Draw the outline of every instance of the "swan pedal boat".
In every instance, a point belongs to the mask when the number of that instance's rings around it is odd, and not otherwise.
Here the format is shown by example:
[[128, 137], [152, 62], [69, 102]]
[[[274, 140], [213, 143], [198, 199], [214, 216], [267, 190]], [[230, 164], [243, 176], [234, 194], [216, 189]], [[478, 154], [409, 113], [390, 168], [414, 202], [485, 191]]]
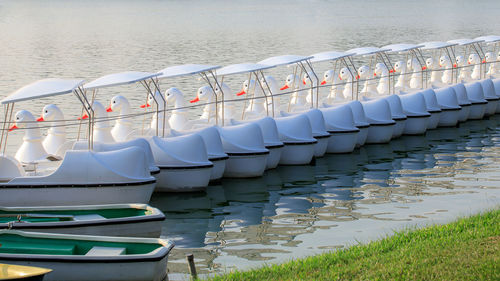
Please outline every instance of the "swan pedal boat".
[[108, 205], [67, 206], [57, 207], [0, 207], [0, 229], [10, 229], [27, 231], [69, 234], [99, 235], [106, 236], [139, 237], [149, 237], [156, 238], [160, 236], [161, 232], [161, 222], [165, 220], [164, 214], [156, 208], [143, 204], [112, 204]]
[[121, 280], [126, 281], [155, 280], [165, 280], [167, 276], [167, 266], [168, 256], [174, 245], [171, 241], [163, 239], [147, 238], [136, 238], [59, 234], [32, 232], [27, 232], [16, 230], [0, 230], [0, 263], [5, 263], [50, 268], [54, 270], [44, 278], [47, 280]]
[[[84, 205], [122, 203], [148, 203], [156, 183], [156, 179], [151, 176], [146, 154], [143, 148], [135, 146], [112, 151], [103, 152], [68, 150], [61, 161], [48, 161], [44, 159], [40, 159], [39, 155], [47, 155], [43, 150], [38, 126], [32, 122], [17, 124], [26, 127], [22, 153], [23, 158], [36, 160], [29, 163], [21, 163], [15, 158], [5, 155], [0, 155], [0, 206], [39, 206]], [[43, 79], [30, 84], [16, 91], [2, 100], [2, 104], [11, 106], [11, 111], [15, 102], [72, 93], [78, 96], [82, 93], [81, 86], [84, 80], [58, 79]], [[56, 167], [44, 170], [42, 166], [48, 163], [57, 163]], [[26, 111], [19, 111], [16, 116], [20, 113], [24, 116], [32, 115]]]
[[[208, 160], [207, 150], [202, 137], [196, 134], [167, 137], [162, 137], [158, 136], [159, 132], [163, 131], [163, 124], [161, 128], [151, 128], [150, 132], [152, 136], [129, 135], [128, 138], [131, 139], [144, 137], [149, 143], [155, 164], [161, 171], [154, 175], [157, 180], [155, 191], [164, 192], [192, 192], [206, 189], [212, 175], [213, 163]], [[84, 85], [86, 91], [99, 89], [107, 87], [138, 83], [141, 82], [147, 83], [147, 81], [158, 78], [162, 73], [155, 73], [132, 71], [111, 74], [98, 78]], [[156, 104], [157, 110], [164, 110], [164, 104], [160, 101], [165, 99], [160, 94], [148, 92], [148, 96], [159, 96], [160, 98]], [[162, 122], [157, 122], [158, 126]]]
[[7, 264], [0, 264], [0, 280], [4, 280], [35, 281], [42, 281], [44, 278], [44, 276], [53, 271], [50, 269], [30, 266], [26, 266]]

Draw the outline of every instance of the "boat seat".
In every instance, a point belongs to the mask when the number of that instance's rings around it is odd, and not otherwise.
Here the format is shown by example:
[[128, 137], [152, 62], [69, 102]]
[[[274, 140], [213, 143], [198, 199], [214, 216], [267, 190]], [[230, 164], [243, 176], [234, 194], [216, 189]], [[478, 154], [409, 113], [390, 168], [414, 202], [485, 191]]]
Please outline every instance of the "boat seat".
[[36, 254], [59, 255], [75, 255], [76, 246], [71, 244], [46, 244], [42, 243], [20, 242], [6, 241], [2, 241], [0, 248], [0, 253], [28, 254]]
[[79, 221], [96, 220], [105, 220], [106, 218], [98, 214], [88, 214], [84, 215], [77, 215], [73, 216], [73, 220], [75, 221]]
[[126, 252], [126, 248], [112, 247], [107, 247], [95, 246], [89, 250], [85, 255], [88, 256], [113, 256], [124, 255]]

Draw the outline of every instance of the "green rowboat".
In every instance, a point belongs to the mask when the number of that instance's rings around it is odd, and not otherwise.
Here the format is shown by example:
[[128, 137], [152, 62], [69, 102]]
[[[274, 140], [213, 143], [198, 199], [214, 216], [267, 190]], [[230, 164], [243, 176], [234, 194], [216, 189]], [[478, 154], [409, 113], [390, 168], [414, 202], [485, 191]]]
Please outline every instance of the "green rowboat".
[[112, 236], [137, 237], [159, 237], [161, 233], [161, 224], [165, 219], [164, 214], [157, 209], [144, 204], [113, 204], [109, 205], [62, 206], [58, 207], [8, 207], [0, 208], [0, 229], [15, 229], [27, 231], [57, 233]]
[[135, 238], [57, 234], [48, 233], [26, 232], [15, 230], [0, 230], [0, 263], [5, 263], [50, 268], [54, 271], [45, 277], [45, 280], [93, 280], [97, 281], [110, 280], [128, 280], [132, 281], [151, 280], [164, 280], [167, 276], [167, 262], [169, 254], [174, 245], [171, 241], [163, 239], [147, 238]]

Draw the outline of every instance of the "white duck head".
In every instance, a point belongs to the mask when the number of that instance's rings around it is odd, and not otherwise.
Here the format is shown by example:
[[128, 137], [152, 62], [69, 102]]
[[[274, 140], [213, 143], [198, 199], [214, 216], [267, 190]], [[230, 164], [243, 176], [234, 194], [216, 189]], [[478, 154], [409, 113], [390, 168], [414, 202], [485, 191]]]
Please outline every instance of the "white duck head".
[[[59, 107], [53, 104], [45, 105], [42, 111], [41, 117], [38, 118], [37, 121], [47, 121], [52, 122], [57, 121], [57, 125], [63, 125], [65, 124], [64, 120], [64, 116], [63, 113]], [[52, 127], [49, 129], [49, 133], [54, 132], [65, 132], [65, 126], [56, 126], [58, 127]]]
[[461, 55], [460, 55], [455, 58], [456, 60], [456, 64], [453, 65], [453, 67], [462, 67], [466, 65], [466, 61], [464, 57]]
[[14, 123], [9, 129], [9, 131], [11, 131], [17, 129], [26, 129], [25, 137], [24, 138], [25, 140], [29, 140], [39, 138], [41, 138], [41, 134], [35, 118], [32, 113], [26, 110], [21, 110], [17, 112], [15, 116]]
[[370, 79], [372, 77], [371, 74], [370, 67], [366, 65], [363, 65], [357, 69], [358, 74], [357, 78], [360, 79]]
[[326, 70], [323, 75], [323, 79], [321, 83], [319, 84], [324, 85], [328, 83], [332, 83], [334, 82], [336, 77], [335, 74], [334, 70]]
[[389, 75], [390, 72], [386, 65], [383, 63], [377, 63], [375, 67], [374, 74], [374, 76], [378, 76], [377, 75], [380, 77], [385, 78]]
[[444, 55], [440, 57], [439, 62], [439, 66], [443, 68], [450, 68], [452, 67], [452, 63], [449, 57]]
[[164, 95], [166, 99], [166, 103], [169, 105], [173, 105], [174, 107], [173, 113], [177, 113], [182, 111], [186, 110], [182, 108], [185, 107], [185, 102], [184, 95], [180, 89], [173, 87], [166, 90]]
[[204, 107], [202, 117], [201, 115], [200, 119], [208, 119], [214, 117], [216, 113], [215, 110], [216, 108], [214, 103], [212, 102], [215, 100], [215, 96], [214, 92], [210, 86], [202, 86], [197, 90], [197, 94], [195, 98], [189, 102], [191, 103], [195, 103], [201, 101], [205, 101], [203, 102], [209, 103]]
[[[219, 83], [219, 84], [215, 86], [215, 92], [218, 97], [222, 99], [222, 93], [224, 96], [224, 109], [223, 111], [221, 106], [219, 115], [222, 119], [222, 112], [225, 120], [229, 120], [233, 118], [235, 118], [234, 106], [230, 102], [226, 102], [225, 100], [232, 99], [234, 98], [234, 94], [230, 87], [225, 83]], [[219, 85], [222, 88], [222, 92], [219, 88]]]
[[37, 121], [46, 121], [52, 123], [52, 125], [49, 129], [47, 135], [43, 141], [43, 145], [46, 151], [50, 154], [56, 155], [59, 147], [66, 142], [66, 135], [65, 124], [64, 118], [63, 112], [57, 106], [53, 104], [49, 104], [43, 108], [41, 117], [38, 118]]
[[123, 96], [119, 95], [115, 96], [111, 99], [110, 104], [106, 109], [107, 112], [117, 112], [121, 114], [129, 114], [130, 112], [130, 105], [128, 99]]
[[23, 162], [32, 162], [37, 161], [43, 159], [47, 157], [47, 153], [42, 144], [41, 134], [35, 118], [28, 110], [22, 110], [17, 112], [14, 119], [15, 123], [9, 128], [9, 132], [15, 129], [25, 129], [25, 134], [23, 138], [23, 142], [20, 147], [16, 153], [15, 157], [18, 161]]
[[148, 94], [147, 103], [140, 106], [141, 108], [152, 107], [156, 105], [160, 111], [164, 109], [166, 101], [163, 96], [159, 91], [155, 91], [154, 95], [150, 94]]
[[285, 81], [285, 85], [279, 90], [285, 90], [290, 88], [293, 90], [299, 88], [301, 88], [303, 84], [298, 83], [299, 79], [298, 75], [297, 75], [292, 74], [288, 75]]
[[425, 62], [426, 64], [426, 68], [430, 70], [431, 70], [435, 69], [436, 65], [435, 67], [434, 59], [432, 57], [428, 57], [430, 58], [427, 58]]
[[[93, 110], [95, 123], [94, 124], [94, 128], [98, 129], [99, 128], [106, 128], [110, 127], [109, 122], [107, 119], [108, 115], [106, 109], [99, 101], [95, 100], [92, 104], [93, 105], [87, 107], [87, 110]], [[88, 119], [89, 117], [87, 113], [86, 113], [80, 118], [83, 119]]]
[[489, 52], [485, 53], [485, 61], [488, 62], [493, 62], [494, 60], [494, 54], [492, 52]]
[[[251, 94], [253, 91], [255, 97], [262, 96], [264, 96], [264, 94], [261, 87], [259, 83], [256, 83], [256, 81], [252, 79], [249, 81], [250, 80], [245, 80], [242, 85], [242, 88], [240, 92], [235, 95], [240, 96], [241, 96], [250, 92]], [[253, 102], [253, 100], [250, 101]]]
[[[423, 66], [421, 66], [419, 60], [416, 58], [412, 58], [407, 61], [407, 69], [413, 71], [413, 73], [417, 73], [421, 71]], [[433, 63], [433, 60], [432, 61]]]
[[133, 130], [132, 126], [133, 124], [131, 120], [125, 116], [131, 113], [130, 105], [128, 99], [121, 95], [117, 95], [112, 98], [109, 105], [106, 109], [107, 112], [118, 112], [121, 118], [116, 119], [115, 124], [111, 130], [111, 134], [115, 140], [119, 142], [126, 141], [130, 134]]
[[351, 72], [347, 68], [343, 67], [339, 72], [339, 79], [344, 80], [348, 82], [351, 82], [353, 80], [353, 76]]
[[481, 63], [480, 58], [477, 54], [470, 54], [468, 60], [468, 64], [473, 64], [473, 65]]
[[396, 63], [395, 61], [394, 68], [395, 72], [401, 73], [402, 74], [406, 73], [407, 67], [407, 65], [403, 62], [405, 61], [397, 61]]

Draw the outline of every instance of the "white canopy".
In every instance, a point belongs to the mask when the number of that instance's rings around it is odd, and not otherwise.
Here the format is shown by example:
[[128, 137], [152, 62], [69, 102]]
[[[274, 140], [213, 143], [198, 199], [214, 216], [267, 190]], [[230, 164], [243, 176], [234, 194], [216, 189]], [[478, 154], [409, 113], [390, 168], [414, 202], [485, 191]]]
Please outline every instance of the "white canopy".
[[87, 90], [115, 86], [134, 83], [145, 80], [160, 75], [159, 73], [155, 73], [132, 71], [127, 71], [129, 72], [124, 72], [106, 75], [94, 80], [94, 81], [85, 84], [83, 88]]
[[456, 43], [445, 42], [437, 41], [434, 41], [430, 42], [425, 42], [420, 44], [423, 45], [422, 50], [428, 50], [444, 48], [454, 46], [458, 44]]
[[394, 44], [388, 45], [381, 47], [384, 49], [389, 49], [391, 53], [392, 52], [404, 52], [423, 47], [425, 45], [418, 44], [420, 45], [404, 43], [399, 43], [401, 44]]
[[274, 66], [265, 65], [261, 64], [249, 63], [242, 63], [240, 64], [235, 64], [227, 66], [224, 67], [217, 70], [216, 71], [216, 75], [219, 76], [229, 75], [236, 74], [252, 72], [267, 69], [274, 67]]
[[346, 51], [346, 52], [350, 53], [354, 53], [354, 55], [360, 55], [364, 56], [379, 53], [379, 52], [390, 51], [387, 49], [375, 47], [359, 47], [361, 48], [357, 48]]
[[220, 68], [221, 66], [208, 65], [192, 64], [187, 64], [183, 65], [180, 65], [168, 67], [158, 72], [160, 75], [156, 77], [160, 79], [165, 78], [170, 78], [182, 76], [193, 75], [204, 72]]
[[296, 63], [307, 60], [312, 58], [312, 56], [308, 56], [288, 55], [280, 55], [282, 56], [277, 56], [268, 58], [257, 63], [260, 64], [272, 66], [276, 66], [287, 65]]
[[315, 54], [312, 55], [313, 59], [312, 57], [311, 62], [321, 62], [331, 60], [335, 60], [354, 55], [354, 53], [348, 52], [328, 51], [327, 52], [323, 52]]
[[2, 100], [1, 103], [4, 104], [12, 103], [20, 101], [28, 100], [71, 93], [78, 87], [83, 84], [84, 80], [82, 79], [65, 79], [51, 78], [49, 79], [44, 79], [37, 81], [25, 86], [14, 92]]
[[449, 40], [448, 43], [454, 43], [463, 46], [463, 45], [467, 45], [475, 43], [480, 43], [485, 41], [480, 39], [475, 39], [463, 38], [461, 39]]
[[492, 43], [500, 41], [500, 36], [494, 35], [490, 35], [486, 36], [483, 36], [475, 38], [475, 40], [482, 40], [487, 43]]

